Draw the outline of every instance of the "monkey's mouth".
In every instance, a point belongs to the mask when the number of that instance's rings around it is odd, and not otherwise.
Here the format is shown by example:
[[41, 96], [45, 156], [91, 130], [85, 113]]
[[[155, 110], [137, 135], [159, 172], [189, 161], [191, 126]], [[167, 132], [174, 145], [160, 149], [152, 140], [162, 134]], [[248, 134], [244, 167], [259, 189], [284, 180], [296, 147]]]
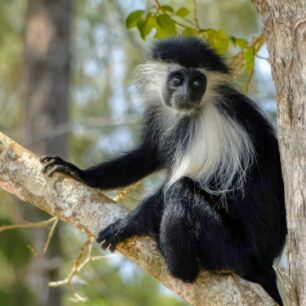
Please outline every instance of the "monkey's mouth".
[[177, 96], [174, 100], [172, 104], [172, 107], [180, 111], [190, 111], [199, 107], [201, 100], [202, 99], [195, 99], [193, 100], [189, 98], [191, 97]]

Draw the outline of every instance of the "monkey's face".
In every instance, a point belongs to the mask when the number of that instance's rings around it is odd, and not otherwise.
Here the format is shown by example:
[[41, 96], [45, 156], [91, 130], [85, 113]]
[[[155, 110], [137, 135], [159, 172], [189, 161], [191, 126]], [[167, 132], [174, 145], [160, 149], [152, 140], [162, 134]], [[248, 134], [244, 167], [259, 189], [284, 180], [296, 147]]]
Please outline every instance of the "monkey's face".
[[202, 67], [186, 67], [173, 63], [157, 61], [148, 61], [143, 64], [138, 65], [134, 71], [134, 75], [139, 95], [148, 103], [157, 105], [161, 103], [174, 110], [178, 111], [182, 114], [197, 111], [209, 103], [214, 102], [215, 98], [219, 95], [218, 88], [223, 85], [230, 84], [234, 84], [229, 74], [224, 72], [212, 71]]
[[199, 110], [204, 110], [209, 103], [215, 103], [220, 95], [219, 90], [220, 86], [233, 83], [231, 78], [229, 69], [221, 57], [216, 54], [201, 38], [191, 37], [177, 36], [161, 40], [153, 41], [150, 47], [147, 60], [135, 69], [135, 75], [137, 89], [139, 94], [145, 102], [155, 105], [165, 105], [175, 111], [176, 115], [178, 110], [183, 115], [195, 112]]
[[172, 108], [183, 111], [189, 111], [198, 107], [199, 106], [206, 89], [207, 83], [207, 79], [205, 75], [201, 72], [195, 69], [191, 68], [183, 68], [175, 69], [170, 71], [166, 79], [164, 87], [162, 93], [163, 100], [166, 105]]

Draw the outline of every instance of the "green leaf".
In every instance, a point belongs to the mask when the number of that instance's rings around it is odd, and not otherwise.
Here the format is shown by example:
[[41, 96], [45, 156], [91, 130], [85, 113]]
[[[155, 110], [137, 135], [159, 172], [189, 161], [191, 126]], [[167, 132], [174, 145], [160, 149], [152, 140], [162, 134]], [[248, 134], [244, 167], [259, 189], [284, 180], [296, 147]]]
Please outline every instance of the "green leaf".
[[192, 28], [188, 27], [184, 29], [183, 34], [185, 36], [194, 36], [196, 35], [196, 31]]
[[232, 37], [231, 36], [231, 41], [232, 41], [235, 46], [236, 44], [239, 48], [243, 49], [247, 47], [248, 45], [248, 41], [245, 39], [238, 38]]
[[126, 28], [129, 29], [137, 26], [138, 21], [139, 21], [144, 13], [144, 10], [136, 10], [129, 14], [126, 20]]
[[161, 28], [157, 23], [155, 28], [156, 30], [156, 34], [155, 32], [154, 38], [157, 39], [165, 38], [166, 36], [162, 29]]
[[156, 25], [157, 21], [156, 23], [156, 16], [155, 16], [150, 13], [148, 13], [146, 21], [145, 29], [145, 33], [147, 36]]
[[139, 20], [137, 23], [137, 27], [143, 40], [145, 40], [146, 35], [145, 34], [145, 29], [146, 21], [144, 20]]
[[144, 19], [139, 20], [137, 23], [137, 27], [139, 31], [142, 38], [143, 39], [145, 40], [146, 37], [156, 25], [156, 20], [155, 15], [154, 17], [151, 13], [147, 13], [145, 21]]
[[164, 6], [161, 6], [162, 11], [172, 13], [174, 12], [174, 10], [171, 6], [167, 5], [162, 5]]
[[183, 18], [184, 17], [185, 17], [190, 14], [190, 12], [187, 8], [183, 7], [182, 7], [178, 9], [176, 13], [176, 15]]
[[168, 15], [158, 15], [156, 19], [159, 26], [158, 32], [156, 37], [160, 38], [169, 36], [173, 36], [177, 34], [175, 23]]
[[227, 52], [228, 48], [229, 48], [230, 40], [229, 36], [222, 30], [216, 30], [210, 29], [206, 31], [205, 31], [209, 41], [211, 45], [216, 51], [218, 54], [223, 55]]
[[246, 70], [250, 73], [252, 72], [254, 68], [255, 56], [254, 48], [252, 47], [248, 47], [243, 53], [243, 57], [245, 62], [245, 66]]

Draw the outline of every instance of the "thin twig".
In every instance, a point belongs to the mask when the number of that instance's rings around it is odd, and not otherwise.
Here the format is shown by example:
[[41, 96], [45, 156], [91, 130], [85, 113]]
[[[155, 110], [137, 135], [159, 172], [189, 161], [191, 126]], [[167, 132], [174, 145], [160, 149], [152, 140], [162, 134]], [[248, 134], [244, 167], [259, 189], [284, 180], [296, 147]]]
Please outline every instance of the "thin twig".
[[32, 251], [35, 256], [40, 257], [44, 256], [48, 249], [52, 238], [56, 227], [58, 223], [58, 218], [56, 218], [53, 222], [53, 223], [49, 230], [46, 242], [45, 243], [43, 250], [40, 252], [39, 252], [32, 247], [31, 245], [27, 245], [28, 248]]
[[[232, 58], [230, 66], [231, 66], [234, 75], [239, 75], [244, 65], [244, 61], [243, 54], [244, 50], [241, 50], [237, 55]], [[264, 44], [266, 40], [265, 37], [264, 33], [262, 33], [252, 41], [246, 48], [252, 47], [254, 50], [255, 55], [261, 48]]]
[[159, 1], [160, 0], [154, 0], [156, 7], [156, 8], [158, 12], [161, 8], [161, 5]]
[[249, 74], [245, 87], [245, 92], [248, 93], [249, 91], [250, 86], [252, 79], [254, 75], [254, 67], [253, 67], [251, 72]]
[[49, 282], [49, 286], [52, 287], [56, 287], [64, 285], [66, 285], [70, 288], [73, 293], [73, 295], [72, 299], [76, 301], [83, 302], [87, 302], [88, 298], [79, 294], [72, 284], [73, 278], [78, 275], [87, 263], [90, 262], [91, 258], [91, 254], [94, 238], [94, 236], [89, 236], [88, 238], [82, 247], [78, 255], [72, 268], [65, 279], [58, 281], [53, 282]]
[[72, 297], [70, 299], [77, 302], [87, 302], [89, 301], [87, 297], [83, 296], [75, 289], [73, 285], [73, 281], [74, 277], [78, 276], [80, 273], [89, 262], [103, 259], [116, 256], [114, 254], [98, 256], [92, 256], [91, 254], [93, 245], [94, 237], [90, 235], [83, 245], [70, 271], [66, 277], [62, 280], [52, 282], [48, 282], [50, 287], [56, 287], [60, 286], [67, 285], [73, 293]]
[[0, 228], [0, 232], [2, 232], [8, 230], [20, 228], [39, 228], [46, 227], [50, 224], [56, 221], [57, 219], [57, 217], [53, 217], [49, 219], [44, 221], [32, 223], [17, 224], [1, 226]]
[[256, 54], [255, 56], [260, 59], [264, 60], [270, 63], [270, 62], [269, 58]]
[[78, 255], [72, 268], [68, 274], [65, 279], [58, 281], [53, 282], [49, 282], [49, 286], [51, 287], [55, 287], [71, 283], [73, 277], [77, 275], [85, 264], [89, 261], [91, 251], [94, 238], [95, 237], [91, 236], [86, 241], [82, 247]]
[[115, 202], [119, 202], [126, 198], [128, 195], [130, 193], [136, 190], [142, 185], [142, 181], [140, 181], [124, 189], [119, 192], [118, 193], [113, 199]]

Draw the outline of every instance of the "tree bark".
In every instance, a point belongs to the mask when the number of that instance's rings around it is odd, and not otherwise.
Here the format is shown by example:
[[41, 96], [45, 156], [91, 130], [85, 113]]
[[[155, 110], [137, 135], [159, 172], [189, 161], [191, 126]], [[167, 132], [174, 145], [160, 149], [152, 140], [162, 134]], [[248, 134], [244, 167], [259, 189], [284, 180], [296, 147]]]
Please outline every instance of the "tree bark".
[[[37, 157], [4, 135], [0, 133], [0, 187], [32, 205], [58, 218], [64, 222], [71, 224], [90, 235], [95, 235], [97, 231], [111, 223], [116, 219], [125, 216], [128, 210], [112, 201], [97, 190], [93, 189], [62, 174], [56, 173], [51, 179], [41, 173], [42, 166]], [[276, 305], [259, 285], [244, 281], [231, 275], [222, 275], [203, 271], [195, 283], [187, 284], [173, 278], [169, 274], [162, 258], [159, 253], [153, 240], [147, 237], [134, 237], [119, 245], [117, 250], [137, 264], [183, 298], [192, 305], [199, 306], [234, 305]]]
[[278, 133], [281, 155], [283, 176], [284, 180], [288, 228], [287, 257], [288, 255], [289, 266], [285, 267], [285, 279], [288, 275], [290, 282], [288, 290], [289, 305], [306, 305], [306, 177], [306, 60], [306, 0], [254, 0], [253, 1], [262, 17], [264, 29], [266, 35], [275, 86], [278, 109]]

